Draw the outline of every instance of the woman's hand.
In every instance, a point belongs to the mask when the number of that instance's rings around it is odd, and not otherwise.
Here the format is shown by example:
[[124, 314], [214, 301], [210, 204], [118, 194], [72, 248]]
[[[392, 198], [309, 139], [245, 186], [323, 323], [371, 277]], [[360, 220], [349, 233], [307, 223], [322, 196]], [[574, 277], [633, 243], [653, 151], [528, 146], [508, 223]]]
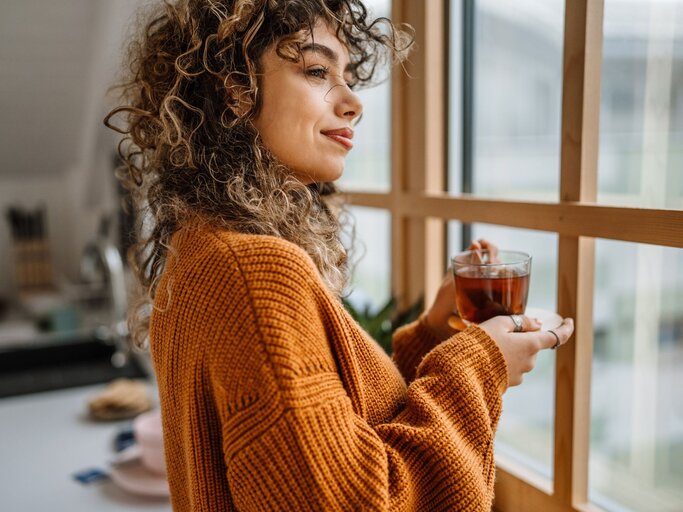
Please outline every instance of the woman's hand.
[[572, 318], [565, 318], [562, 324], [551, 331], [540, 331], [541, 325], [538, 321], [523, 315], [519, 315], [523, 323], [523, 332], [514, 332], [515, 325], [510, 316], [498, 316], [481, 323], [479, 327], [485, 331], [496, 343], [500, 349], [507, 364], [508, 370], [508, 386], [515, 386], [522, 383], [524, 373], [531, 371], [534, 367], [537, 355], [540, 350], [555, 347], [559, 341], [560, 346], [567, 342], [574, 330], [574, 323]]
[[[533, 370], [538, 352], [543, 349], [555, 347], [559, 340], [560, 346], [568, 341], [574, 330], [573, 320], [569, 318], [565, 319], [561, 326], [553, 330], [557, 337], [550, 331], [540, 331], [542, 325], [536, 320], [519, 314], [523, 322], [522, 332], [514, 332], [515, 325], [510, 316], [498, 316], [478, 324], [498, 345], [507, 364], [509, 379], [508, 386], [515, 386], [522, 383], [523, 374]], [[425, 321], [427, 325], [442, 342], [458, 332], [448, 324], [448, 318], [458, 314], [455, 310], [455, 282], [450, 270], [444, 278], [432, 305], [426, 313]], [[489, 250], [491, 260], [495, 261], [498, 251], [498, 246], [483, 239], [470, 243], [468, 250]]]
[[[449, 317], [456, 315], [455, 306], [455, 290], [454, 279], [451, 271], [449, 270], [443, 279], [434, 301], [432, 305], [426, 313], [426, 324], [438, 338], [442, 341], [447, 339], [458, 331], [451, 327], [448, 322]], [[494, 244], [483, 239], [471, 243], [468, 250], [484, 250], [488, 249], [491, 253], [492, 258], [495, 258], [499, 248]]]

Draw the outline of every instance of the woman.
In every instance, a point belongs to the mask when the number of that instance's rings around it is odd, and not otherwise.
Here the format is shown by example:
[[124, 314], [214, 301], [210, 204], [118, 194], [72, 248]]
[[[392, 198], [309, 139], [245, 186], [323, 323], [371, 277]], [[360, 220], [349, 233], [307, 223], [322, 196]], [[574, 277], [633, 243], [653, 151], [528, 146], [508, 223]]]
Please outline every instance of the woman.
[[[446, 323], [452, 311], [452, 279], [446, 279], [432, 306], [414, 323], [395, 333], [392, 362], [343, 309], [339, 299], [346, 283], [346, 253], [340, 242], [340, 224], [332, 182], [341, 176], [362, 105], [351, 86], [368, 84], [382, 60], [401, 61], [410, 43], [406, 35], [385, 20], [370, 22], [359, 0], [188, 0], [168, 5], [145, 28], [139, 42], [131, 48], [131, 79], [124, 90], [128, 103], [110, 114], [124, 113], [128, 137], [121, 151], [128, 166], [123, 178], [152, 223], [133, 260], [146, 297], [131, 320], [139, 339], [144, 339], [146, 325], [160, 394], [168, 475], [175, 510], [490, 510], [493, 497], [493, 439], [505, 389], [521, 382], [522, 374], [531, 369], [538, 350], [563, 344], [572, 333], [571, 319], [553, 333], [539, 331], [539, 323], [522, 316], [524, 332], [516, 332], [512, 318], [500, 316], [456, 334]], [[147, 303], [153, 302], [151, 320], [144, 317]]]

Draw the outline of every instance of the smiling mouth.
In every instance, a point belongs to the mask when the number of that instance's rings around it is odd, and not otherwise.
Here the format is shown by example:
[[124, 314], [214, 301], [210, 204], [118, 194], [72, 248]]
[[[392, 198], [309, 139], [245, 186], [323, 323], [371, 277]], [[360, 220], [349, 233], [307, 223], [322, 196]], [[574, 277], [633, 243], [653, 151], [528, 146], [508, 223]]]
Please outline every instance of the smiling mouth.
[[327, 133], [323, 133], [323, 135], [335, 141], [344, 147], [348, 150], [352, 149], [353, 143], [351, 139], [338, 134]]
[[353, 145], [352, 139], [354, 134], [350, 128], [346, 127], [341, 127], [343, 128], [332, 129], [321, 131], [322, 134], [336, 142], [342, 146], [348, 151], [348, 150], [352, 149]]

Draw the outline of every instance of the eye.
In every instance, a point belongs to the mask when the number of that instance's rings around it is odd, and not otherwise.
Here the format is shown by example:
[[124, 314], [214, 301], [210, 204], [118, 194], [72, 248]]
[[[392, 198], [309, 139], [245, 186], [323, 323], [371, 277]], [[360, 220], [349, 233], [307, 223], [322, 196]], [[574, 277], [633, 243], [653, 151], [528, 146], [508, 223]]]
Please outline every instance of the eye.
[[314, 77], [320, 79], [326, 79], [329, 73], [329, 68], [325, 67], [313, 67], [315, 68], [310, 68], [306, 70], [306, 75]]

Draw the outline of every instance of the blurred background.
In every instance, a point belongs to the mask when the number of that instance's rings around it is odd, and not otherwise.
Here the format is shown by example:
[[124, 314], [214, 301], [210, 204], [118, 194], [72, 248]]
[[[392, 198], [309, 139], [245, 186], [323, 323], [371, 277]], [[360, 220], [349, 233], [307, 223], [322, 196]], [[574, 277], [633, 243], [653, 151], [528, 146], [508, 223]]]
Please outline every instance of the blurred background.
[[[121, 52], [134, 12], [143, 2], [132, 0], [4, 0], [0, 6], [0, 205], [0, 393], [0, 407], [20, 407], [18, 400], [45, 391], [107, 382], [116, 377], [147, 378], [147, 359], [130, 354], [123, 318], [131, 282], [121, 256], [130, 242], [131, 216], [121, 208], [123, 196], [114, 177], [116, 136], [101, 124], [115, 97], [106, 91], [116, 80]], [[594, 304], [594, 353], [592, 373], [589, 489], [591, 500], [608, 510], [682, 511], [683, 503], [683, 250], [608, 240], [597, 240]], [[470, 193], [481, 197], [556, 202], [559, 198], [564, 0], [451, 1], [449, 5], [449, 53], [448, 194]], [[683, 210], [683, 0], [605, 0], [597, 202], [601, 204]], [[544, 351], [523, 386], [507, 392], [496, 448], [542, 476], [552, 477], [553, 436], [554, 352]], [[361, 93], [365, 109], [340, 187], [350, 191], [388, 192], [391, 187], [391, 85], [387, 82]], [[378, 310], [391, 298], [391, 212], [372, 208], [351, 207], [357, 229], [356, 263], [348, 300], [359, 309]], [[556, 309], [558, 234], [478, 224], [465, 226], [454, 220], [447, 224], [448, 256], [458, 253], [471, 239], [486, 238], [505, 248], [527, 251], [534, 257], [529, 306]], [[390, 0], [367, 1], [376, 15], [391, 15]], [[10, 467], [1, 461], [0, 471], [9, 476]]]

